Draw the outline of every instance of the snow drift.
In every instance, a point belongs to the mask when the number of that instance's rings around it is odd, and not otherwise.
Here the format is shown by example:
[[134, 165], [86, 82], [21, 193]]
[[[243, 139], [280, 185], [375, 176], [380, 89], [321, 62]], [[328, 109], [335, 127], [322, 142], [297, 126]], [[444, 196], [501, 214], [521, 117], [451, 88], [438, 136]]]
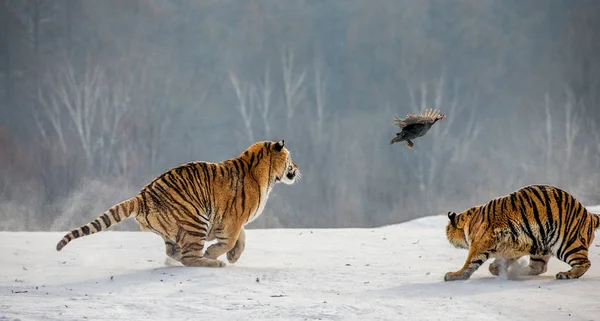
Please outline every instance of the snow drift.
[[[160, 236], [143, 232], [104, 232], [76, 240], [59, 252], [54, 248], [64, 233], [24, 232], [0, 232], [0, 320], [180, 320], [193, 319], [216, 320], [357, 320], [600, 320], [600, 251], [598, 237], [589, 252], [593, 267], [579, 280], [555, 280], [554, 274], [570, 267], [554, 258], [550, 260], [549, 271], [540, 276], [511, 279], [490, 276], [487, 261], [468, 281], [443, 282], [444, 272], [461, 268], [467, 251], [452, 248], [445, 239], [444, 227], [448, 219], [444, 216], [432, 216], [397, 225], [371, 229], [302, 229], [248, 230], [246, 250], [238, 262], [221, 269], [193, 268], [165, 265], [164, 247]], [[600, 207], [589, 208], [600, 213]]]

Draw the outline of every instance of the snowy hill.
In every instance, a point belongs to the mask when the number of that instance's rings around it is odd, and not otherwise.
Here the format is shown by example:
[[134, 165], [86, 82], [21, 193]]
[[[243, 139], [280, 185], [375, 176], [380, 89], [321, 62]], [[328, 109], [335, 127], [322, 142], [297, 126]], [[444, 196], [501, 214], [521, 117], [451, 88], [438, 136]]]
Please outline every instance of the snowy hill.
[[[55, 252], [55, 246], [64, 233], [0, 232], [0, 320], [188, 320], [307, 320], [600, 320], [600, 235], [589, 252], [593, 267], [579, 280], [556, 281], [554, 274], [569, 267], [553, 257], [549, 271], [541, 276], [512, 279], [492, 277], [487, 270], [488, 262], [467, 281], [443, 282], [443, 276], [447, 271], [460, 269], [466, 257], [466, 251], [452, 248], [445, 239], [444, 227], [448, 219], [444, 216], [433, 216], [397, 225], [371, 229], [319, 229], [249, 230], [247, 248], [238, 263], [219, 269], [165, 266], [162, 239], [154, 234], [141, 232], [104, 232], [74, 241], [61, 252]], [[591, 209], [600, 212], [600, 207]]]

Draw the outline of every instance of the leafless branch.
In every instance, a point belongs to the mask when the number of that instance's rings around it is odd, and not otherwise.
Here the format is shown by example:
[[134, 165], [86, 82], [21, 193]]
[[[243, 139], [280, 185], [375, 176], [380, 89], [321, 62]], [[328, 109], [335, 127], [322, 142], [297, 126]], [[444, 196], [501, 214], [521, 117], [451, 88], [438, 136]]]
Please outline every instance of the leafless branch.
[[306, 74], [305, 70], [300, 71], [299, 73], [295, 71], [294, 60], [294, 53], [288, 48], [284, 48], [282, 55], [282, 62], [284, 93], [285, 102], [287, 113], [287, 125], [289, 126], [297, 108], [303, 98], [305, 89], [304, 82]]
[[258, 97], [257, 96], [258, 101], [257, 106], [260, 111], [261, 117], [265, 131], [265, 137], [270, 137], [270, 130], [271, 130], [269, 117], [270, 113], [271, 102], [272, 94], [272, 86], [270, 78], [270, 68], [268, 65], [265, 69], [265, 72], [259, 88], [260, 89]]
[[324, 111], [326, 103], [326, 85], [327, 83], [322, 71], [322, 67], [319, 62], [315, 61], [314, 70], [314, 88], [315, 100], [317, 119], [317, 134], [320, 140], [323, 136]]
[[550, 110], [550, 98], [548, 92], [545, 95], [545, 106], [544, 104], [545, 109], [546, 123], [545, 130], [546, 128], [546, 133], [545, 137], [546, 141], [545, 155], [546, 161], [546, 171], [548, 176], [550, 173], [550, 168], [552, 160], [553, 143], [552, 138], [552, 116]]
[[237, 108], [242, 118], [250, 143], [254, 143], [254, 135], [252, 125], [252, 121], [254, 109], [251, 103], [254, 93], [254, 89], [247, 86], [242, 86], [238, 78], [233, 71], [229, 71], [229, 78], [235, 92], [238, 102]]
[[[135, 81], [133, 73], [120, 73], [112, 79], [108, 79], [106, 71], [101, 65], [88, 62], [81, 70], [76, 70], [68, 60], [56, 73], [50, 75], [46, 92], [38, 91], [38, 98], [42, 111], [33, 114], [41, 136], [50, 143], [49, 134], [44, 125], [44, 120], [48, 123], [57, 137], [58, 145], [63, 152], [67, 151], [66, 137], [71, 134], [77, 139], [85, 157], [88, 166], [96, 165], [101, 173], [107, 173], [123, 167], [115, 156], [117, 152], [116, 148], [122, 136], [122, 120], [130, 107], [130, 92]], [[68, 132], [74, 129], [74, 133]]]
[[581, 128], [578, 115], [575, 108], [577, 103], [572, 91], [568, 87], [566, 90], [565, 113], [565, 129], [566, 159], [563, 165], [567, 166], [572, 158], [574, 143], [577, 136]]

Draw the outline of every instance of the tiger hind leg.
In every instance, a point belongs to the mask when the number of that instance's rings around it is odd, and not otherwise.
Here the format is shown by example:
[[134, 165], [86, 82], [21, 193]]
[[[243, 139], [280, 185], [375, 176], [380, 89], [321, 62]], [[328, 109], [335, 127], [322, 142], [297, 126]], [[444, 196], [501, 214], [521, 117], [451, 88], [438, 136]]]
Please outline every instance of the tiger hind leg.
[[591, 265], [591, 263], [588, 258], [588, 252], [587, 247], [583, 246], [572, 245], [568, 248], [580, 249], [572, 253], [566, 252], [569, 254], [562, 258], [563, 261], [571, 266], [571, 270], [564, 272], [560, 272], [556, 274], [556, 279], [575, 279], [580, 277], [588, 270]]
[[170, 239], [163, 236], [164, 241], [165, 245], [165, 252], [167, 256], [168, 257], [164, 260], [166, 265], [170, 265], [176, 262], [181, 262], [181, 249], [179, 245], [175, 242]]
[[529, 270], [528, 274], [531, 275], [539, 275], [545, 273], [547, 270], [548, 261], [549, 261], [552, 255], [532, 255], [530, 256], [529, 265]]
[[191, 233], [183, 232], [177, 243], [181, 249], [181, 263], [186, 266], [195, 267], [224, 267], [225, 263], [221, 261], [203, 256], [202, 253], [204, 248], [205, 236], [200, 236], [199, 234], [189, 235]]

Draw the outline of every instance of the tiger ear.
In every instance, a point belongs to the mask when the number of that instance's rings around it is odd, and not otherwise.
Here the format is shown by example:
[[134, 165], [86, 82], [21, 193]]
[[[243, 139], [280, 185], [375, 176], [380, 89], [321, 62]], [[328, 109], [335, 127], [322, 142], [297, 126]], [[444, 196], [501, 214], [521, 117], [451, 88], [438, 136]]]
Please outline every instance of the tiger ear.
[[284, 140], [280, 140], [279, 142], [275, 143], [275, 146], [274, 147], [276, 151], [280, 152], [283, 148], [285, 144]]
[[449, 217], [451, 224], [454, 226], [452, 227], [456, 227], [456, 216], [457, 214], [453, 212], [448, 212], [448, 219]]

